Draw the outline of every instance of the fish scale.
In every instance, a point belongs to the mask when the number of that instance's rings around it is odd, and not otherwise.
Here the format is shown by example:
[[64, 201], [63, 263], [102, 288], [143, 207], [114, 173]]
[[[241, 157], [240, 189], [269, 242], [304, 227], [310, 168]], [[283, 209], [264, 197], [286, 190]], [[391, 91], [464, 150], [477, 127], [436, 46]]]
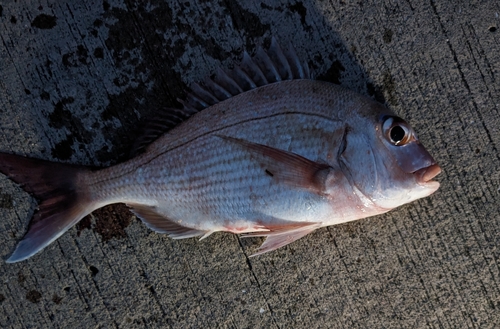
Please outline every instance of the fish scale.
[[[260, 49], [252, 60], [245, 52], [241, 65], [228, 72], [219, 69], [214, 78], [193, 86], [193, 92], [182, 102], [184, 109], [158, 114], [158, 118], [147, 126], [143, 137], [136, 142], [135, 157], [123, 163], [97, 171], [82, 167], [65, 165], [0, 153], [0, 170], [35, 196], [40, 203], [28, 231], [7, 262], [15, 262], [28, 258], [49, 244], [89, 213], [108, 204], [125, 203], [150, 228], [173, 238], [206, 237], [214, 232], [221, 231], [267, 237], [255, 255], [270, 251], [290, 243], [321, 227], [380, 214], [400, 205], [432, 194], [440, 184], [430, 180], [440, 172], [439, 167], [421, 144], [410, 126], [390, 110], [369, 98], [330, 83], [310, 80], [309, 69], [301, 64], [292, 48], [282, 50], [273, 38], [268, 53]], [[170, 130], [172, 123], [181, 123]]]

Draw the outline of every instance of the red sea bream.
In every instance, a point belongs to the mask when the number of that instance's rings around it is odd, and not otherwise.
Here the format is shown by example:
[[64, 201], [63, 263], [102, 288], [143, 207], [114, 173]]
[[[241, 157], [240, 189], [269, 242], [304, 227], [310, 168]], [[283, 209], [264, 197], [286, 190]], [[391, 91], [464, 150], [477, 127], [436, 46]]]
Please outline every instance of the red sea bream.
[[[219, 70], [214, 79], [207, 79], [203, 85], [194, 85], [193, 91], [183, 103], [184, 109], [171, 118], [166, 119], [160, 115], [157, 123], [151, 125], [137, 149], [143, 151], [129, 161], [101, 170], [55, 163], [0, 153], [0, 171], [19, 184], [40, 202], [27, 232], [7, 262], [15, 262], [27, 259], [48, 245], [92, 211], [110, 204], [124, 203], [151, 229], [176, 239], [207, 236], [218, 231], [267, 237], [256, 254], [262, 254], [290, 243], [319, 228], [384, 213], [396, 207], [429, 195], [438, 189], [439, 183], [432, 180], [441, 170], [419, 141], [411, 126], [389, 109], [369, 98], [331, 83], [311, 80], [307, 66], [301, 64], [292, 48], [283, 51], [274, 40], [268, 52], [259, 49], [254, 59], [245, 54], [241, 65], [228, 72]], [[191, 114], [189, 118], [166, 132], [167, 122], [178, 121]]]

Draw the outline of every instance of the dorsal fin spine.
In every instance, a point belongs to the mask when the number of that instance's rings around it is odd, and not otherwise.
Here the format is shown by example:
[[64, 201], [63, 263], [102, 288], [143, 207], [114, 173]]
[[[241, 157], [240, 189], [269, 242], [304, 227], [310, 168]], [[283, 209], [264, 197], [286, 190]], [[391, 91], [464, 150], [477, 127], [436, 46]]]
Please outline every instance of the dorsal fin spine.
[[243, 59], [241, 65], [242, 70], [249, 76], [252, 81], [254, 81], [256, 86], [259, 87], [264, 85], [269, 84], [266, 77], [259, 66], [252, 59], [245, 50], [243, 57]]
[[228, 87], [225, 88], [233, 95], [239, 94], [244, 92], [242, 89], [234, 79], [228, 75], [226, 71], [219, 67], [218, 67], [215, 78], [215, 80], [219, 85], [224, 84]]
[[[240, 66], [235, 66], [235, 67], [231, 72], [233, 79], [234, 80], [238, 79], [238, 83], [244, 91], [245, 91], [257, 88], [257, 86], [254, 81], [250, 78], [246, 72], [244, 72]], [[247, 85], [242, 85], [245, 84]]]
[[255, 56], [254, 60], [260, 68], [263, 73], [266, 77], [267, 81], [270, 83], [281, 81], [281, 78], [278, 71], [273, 62], [267, 53], [263, 48], [259, 47]]
[[192, 94], [197, 96], [211, 106], [219, 102], [215, 95], [214, 95], [197, 83], [194, 83], [191, 87], [191, 88], [193, 92]]
[[231, 93], [222, 86], [217, 83], [214, 79], [207, 78], [204, 83], [205, 86], [211, 91], [212, 91], [214, 96], [221, 101], [229, 98], [233, 96]]
[[291, 69], [290, 64], [288, 60], [283, 53], [283, 52], [276, 39], [273, 36], [271, 43], [269, 51], [270, 56], [274, 63], [280, 75], [282, 80], [286, 80], [293, 79], [293, 75]]

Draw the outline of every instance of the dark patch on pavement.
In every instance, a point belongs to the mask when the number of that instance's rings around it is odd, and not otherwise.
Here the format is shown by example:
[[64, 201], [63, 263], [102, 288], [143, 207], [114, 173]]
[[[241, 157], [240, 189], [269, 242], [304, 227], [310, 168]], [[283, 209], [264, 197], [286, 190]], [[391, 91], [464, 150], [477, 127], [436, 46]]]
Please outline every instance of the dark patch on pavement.
[[51, 29], [57, 25], [56, 20], [57, 22], [57, 18], [54, 16], [45, 14], [41, 14], [37, 16], [36, 16], [34, 20], [31, 22], [31, 26], [34, 27], [41, 29]]
[[389, 71], [385, 71], [383, 74], [383, 83], [384, 89], [388, 95], [387, 100], [392, 106], [397, 106], [397, 99], [395, 93], [395, 83], [393, 78]]
[[103, 1], [103, 9], [104, 11], [108, 11], [110, 9], [110, 5], [107, 1]]
[[99, 271], [96, 267], [91, 265], [89, 268], [89, 269], [93, 278], [94, 277], [99, 273]]
[[[94, 21], [93, 25], [97, 28], [104, 24], [109, 28], [108, 37], [105, 41], [106, 47], [120, 72], [113, 81], [115, 86], [122, 88], [121, 94], [109, 95], [109, 103], [100, 116], [104, 122], [118, 120], [122, 126], [116, 129], [104, 129], [104, 136], [113, 146], [112, 150], [102, 150], [95, 155], [99, 162], [119, 162], [129, 158], [130, 148], [140, 133], [137, 128], [140, 122], [137, 112], [142, 118], [153, 116], [155, 112], [162, 108], [178, 107], [177, 98], [182, 98], [185, 94], [184, 90], [185, 86], [179, 74], [171, 70], [175, 63], [172, 59], [172, 53], [180, 52], [179, 56], [185, 52], [188, 40], [183, 40], [176, 43], [171, 40], [165, 40], [166, 28], [172, 24], [173, 15], [171, 9], [163, 3], [152, 1], [150, 5], [134, 4], [128, 9], [111, 7], [103, 3], [106, 12], [102, 21]], [[104, 49], [96, 49], [93, 54], [97, 58], [104, 58]], [[176, 27], [180, 34], [183, 29], [193, 29], [176, 21]], [[202, 40], [202, 45], [216, 44], [215, 42]], [[221, 53], [220, 49], [212, 47], [214, 53]], [[142, 22], [140, 27], [135, 24], [136, 19]], [[158, 29], [159, 26], [165, 26], [165, 30]]]
[[385, 29], [383, 36], [383, 39], [385, 43], [390, 43], [392, 40], [394, 32], [390, 29]]
[[269, 24], [263, 24], [260, 19], [257, 15], [244, 9], [235, 1], [228, 1], [227, 5], [230, 11], [232, 22], [235, 29], [240, 31], [244, 31], [247, 36], [247, 43], [245, 49], [249, 52], [253, 45], [248, 43], [250, 40], [254, 40], [259, 38], [263, 36], [271, 28]]
[[62, 141], [57, 144], [52, 151], [52, 156], [61, 160], [66, 160], [70, 158], [73, 153], [73, 146], [76, 141], [84, 145], [87, 145], [91, 143], [93, 139], [93, 135], [90, 131], [86, 130], [81, 120], [73, 115], [72, 112], [65, 108], [66, 106], [74, 103], [75, 99], [72, 97], [65, 97], [54, 105], [54, 111], [49, 116], [49, 126], [59, 129], [66, 128], [70, 133], [65, 140]]
[[105, 58], [104, 57], [104, 53], [103, 48], [99, 47], [97, 47], [94, 51], [94, 57], [101, 59]]
[[72, 97], [67, 97], [56, 103], [54, 107], [54, 111], [49, 115], [49, 121], [50, 119], [49, 126], [60, 129], [64, 127], [69, 125], [74, 118], [72, 114], [69, 110], [65, 109], [64, 106], [70, 104], [74, 103], [75, 99]]
[[[76, 225], [77, 231], [77, 235], [80, 236], [81, 232], [86, 229], [91, 229], [95, 232], [101, 235], [103, 241], [108, 241], [114, 238], [122, 238], [126, 236], [124, 229], [132, 222], [132, 214], [124, 204], [112, 204], [96, 210], [92, 214], [96, 219], [94, 225], [92, 222], [91, 216], [89, 215], [85, 217]], [[90, 271], [94, 272], [91, 266]], [[96, 275], [98, 272], [97, 268], [94, 269], [97, 270]]]
[[303, 3], [304, 2], [297, 2], [296, 4], [289, 6], [289, 8], [292, 12], [296, 13], [300, 16], [300, 20], [303, 27], [304, 27], [305, 31], [312, 31], [312, 27], [306, 23], [306, 20], [307, 10]]
[[50, 100], [50, 94], [48, 92], [44, 91], [40, 94], [40, 97], [41, 99], [46, 101]]
[[34, 303], [39, 303], [41, 299], [42, 296], [41, 293], [35, 290], [30, 290], [26, 295], [26, 299], [31, 302]]
[[17, 22], [17, 18], [15, 16], [11, 16], [10, 22], [13, 24], [16, 24]]
[[20, 284], [24, 283], [26, 281], [26, 277], [24, 275], [20, 270], [18, 273], [17, 280], [17, 282]]
[[74, 139], [72, 135], [68, 135], [66, 139], [61, 141], [57, 143], [51, 151], [51, 156], [54, 158], [61, 160], [66, 160], [70, 159], [73, 154], [73, 150], [72, 146], [74, 145]]
[[342, 77], [342, 74], [345, 70], [345, 68], [340, 61], [336, 60], [335, 60], [330, 67], [324, 74], [321, 75], [316, 79], [331, 82], [339, 85]]
[[52, 299], [52, 301], [56, 304], [60, 304], [63, 298], [57, 295], [58, 294], [53, 294]]
[[77, 67], [81, 65], [82, 64], [87, 66], [90, 62], [88, 58], [88, 50], [82, 45], [78, 45], [76, 51], [67, 53], [62, 56], [62, 61], [65, 67]]
[[5, 302], [5, 298], [6, 299], [4, 295], [0, 293], [0, 306], [3, 302], [4, 300]]
[[13, 199], [11, 195], [6, 193], [1, 193], [0, 196], [0, 208], [9, 209], [13, 209], [14, 203], [13, 204]]
[[86, 216], [76, 224], [77, 232], [77, 236], [80, 236], [82, 231], [86, 229], [90, 229], [92, 228], [92, 224], [91, 217], [88, 215]]
[[366, 85], [367, 91], [369, 96], [373, 97], [375, 100], [383, 104], [386, 102], [385, 98], [382, 91], [376, 86], [372, 83], [371, 82], [367, 82]]
[[108, 241], [114, 238], [118, 239], [126, 237], [125, 228], [130, 225], [132, 219], [132, 215], [128, 209], [124, 204], [116, 204], [108, 206], [99, 209], [93, 212], [93, 214], [96, 218], [95, 226], [93, 229], [95, 232], [101, 235], [103, 242]]

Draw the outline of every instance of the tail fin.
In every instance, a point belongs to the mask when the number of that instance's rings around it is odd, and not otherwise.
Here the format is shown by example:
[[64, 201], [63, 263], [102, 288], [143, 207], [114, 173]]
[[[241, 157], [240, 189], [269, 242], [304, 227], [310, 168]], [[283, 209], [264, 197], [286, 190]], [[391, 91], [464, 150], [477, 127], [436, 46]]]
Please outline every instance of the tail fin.
[[0, 153], [0, 171], [17, 183], [27, 192], [33, 195], [39, 203], [38, 208], [33, 215], [26, 234], [17, 246], [14, 252], [6, 262], [11, 263], [22, 261], [32, 256], [51, 243], [93, 210], [92, 203], [84, 186], [78, 186], [79, 174], [89, 170], [85, 167], [77, 166], [56, 163], [9, 154]]

